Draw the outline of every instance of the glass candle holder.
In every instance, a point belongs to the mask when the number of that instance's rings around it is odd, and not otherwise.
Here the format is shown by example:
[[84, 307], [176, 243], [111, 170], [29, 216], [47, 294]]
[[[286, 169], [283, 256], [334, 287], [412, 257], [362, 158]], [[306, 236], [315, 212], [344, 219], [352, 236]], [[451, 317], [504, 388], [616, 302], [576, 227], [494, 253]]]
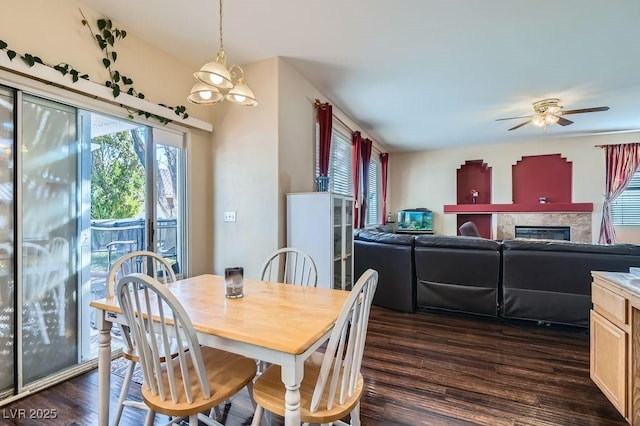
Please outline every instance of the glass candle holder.
[[243, 297], [243, 267], [231, 267], [225, 269], [225, 296], [228, 298], [239, 298]]

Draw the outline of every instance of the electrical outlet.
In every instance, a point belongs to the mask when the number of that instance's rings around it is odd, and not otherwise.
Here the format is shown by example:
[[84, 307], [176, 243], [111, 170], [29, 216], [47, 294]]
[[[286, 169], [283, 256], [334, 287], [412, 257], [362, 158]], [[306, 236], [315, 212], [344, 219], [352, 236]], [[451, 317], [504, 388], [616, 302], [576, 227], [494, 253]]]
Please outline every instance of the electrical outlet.
[[228, 212], [224, 212], [224, 222], [236, 222], [236, 211], [226, 211]]

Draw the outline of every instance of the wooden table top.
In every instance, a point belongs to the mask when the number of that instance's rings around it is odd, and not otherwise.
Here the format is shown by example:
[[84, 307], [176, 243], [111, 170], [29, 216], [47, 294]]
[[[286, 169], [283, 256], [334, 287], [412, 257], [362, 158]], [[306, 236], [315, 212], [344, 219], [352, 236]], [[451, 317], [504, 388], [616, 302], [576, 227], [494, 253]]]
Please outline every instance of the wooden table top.
[[[333, 326], [349, 293], [348, 291], [313, 288], [277, 283], [271, 283], [245, 279], [243, 289], [244, 297], [236, 299], [225, 298], [224, 276], [202, 275], [177, 281], [166, 285], [182, 304], [191, 319], [196, 331], [260, 346], [290, 354], [299, 354], [304, 352]], [[121, 313], [117, 298], [113, 297], [91, 301], [91, 306], [102, 310]]]

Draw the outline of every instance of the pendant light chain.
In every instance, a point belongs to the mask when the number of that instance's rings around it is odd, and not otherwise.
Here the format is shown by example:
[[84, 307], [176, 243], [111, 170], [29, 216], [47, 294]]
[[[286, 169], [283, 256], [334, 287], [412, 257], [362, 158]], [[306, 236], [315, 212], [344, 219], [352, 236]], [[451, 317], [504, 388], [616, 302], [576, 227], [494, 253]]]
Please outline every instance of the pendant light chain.
[[192, 103], [205, 105], [218, 103], [226, 99], [239, 105], [250, 106], [256, 106], [258, 102], [255, 95], [248, 85], [244, 77], [244, 72], [240, 66], [234, 65], [230, 67], [227, 64], [227, 56], [224, 50], [223, 27], [223, 0], [219, 0], [219, 39], [220, 45], [214, 60], [203, 65], [194, 75], [197, 81], [193, 86], [187, 99]]
[[219, 29], [220, 49], [224, 51], [223, 38], [223, 31], [222, 27], [223, 13], [223, 0], [219, 0]]

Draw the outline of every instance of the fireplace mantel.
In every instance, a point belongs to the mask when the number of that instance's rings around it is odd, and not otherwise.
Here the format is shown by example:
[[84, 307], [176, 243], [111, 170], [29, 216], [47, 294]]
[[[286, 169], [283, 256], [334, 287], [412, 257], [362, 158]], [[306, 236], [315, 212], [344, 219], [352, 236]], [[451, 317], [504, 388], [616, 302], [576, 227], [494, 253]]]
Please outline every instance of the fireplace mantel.
[[504, 213], [547, 213], [551, 212], [556, 213], [576, 213], [593, 212], [593, 203], [545, 203], [543, 204], [466, 204], [444, 205], [444, 213], [476, 213], [481, 214]]

